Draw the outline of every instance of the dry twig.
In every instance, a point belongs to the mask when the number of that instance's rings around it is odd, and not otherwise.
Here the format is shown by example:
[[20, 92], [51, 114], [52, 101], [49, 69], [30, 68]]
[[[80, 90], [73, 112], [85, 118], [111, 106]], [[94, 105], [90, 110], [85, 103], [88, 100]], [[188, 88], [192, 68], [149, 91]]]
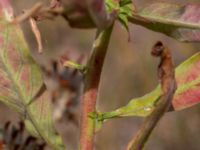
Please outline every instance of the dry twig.
[[12, 22], [11, 23], [17, 24], [23, 22], [27, 20], [29, 20], [30, 25], [33, 32], [36, 38], [36, 39], [38, 46], [38, 52], [41, 53], [42, 53], [43, 48], [41, 36], [39, 29], [36, 22], [37, 21], [45, 19], [51, 19], [60, 14], [62, 14], [62, 9], [57, 7], [58, 5], [57, 3], [56, 7], [54, 3], [53, 7], [51, 4], [49, 7], [44, 7], [42, 3], [40, 2], [38, 2], [31, 8], [25, 11], [24, 12], [23, 14], [18, 16], [19, 17], [14, 18]]
[[43, 48], [41, 36], [40, 32], [35, 19], [34, 18], [30, 18], [29, 21], [33, 34], [34, 33], [38, 46], [38, 52], [41, 53], [43, 52]]
[[20, 15], [13, 19], [12, 23], [20, 23], [32, 17], [40, 11], [43, 5], [41, 5], [43, 4], [39, 2], [37, 3], [33, 6], [33, 7], [28, 10], [24, 11], [25, 12], [21, 15]]

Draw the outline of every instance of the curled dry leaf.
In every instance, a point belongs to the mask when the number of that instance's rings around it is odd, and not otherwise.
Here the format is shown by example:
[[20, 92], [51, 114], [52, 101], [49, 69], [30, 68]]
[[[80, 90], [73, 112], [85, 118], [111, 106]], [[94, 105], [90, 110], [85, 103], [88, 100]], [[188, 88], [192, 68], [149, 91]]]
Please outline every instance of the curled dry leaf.
[[155, 104], [156, 105], [155, 107], [147, 118], [146, 118], [141, 127], [134, 137], [130, 142], [127, 147], [127, 150], [138, 150], [143, 149], [143, 148], [145, 144], [158, 122], [171, 105], [171, 102], [173, 98], [174, 94], [176, 90], [176, 83], [175, 78], [174, 67], [171, 56], [170, 50], [161, 43], [163, 42], [157, 42], [153, 48], [152, 51], [152, 55], [156, 57], [160, 57], [160, 63], [158, 67], [158, 76], [160, 80], [162, 92], [162, 94]]
[[158, 76], [160, 81], [162, 93], [162, 95], [165, 95], [170, 92], [170, 94], [174, 94], [174, 93], [176, 89], [175, 73], [170, 50], [161, 43], [160, 41], [156, 43], [152, 50], [151, 54], [156, 57], [160, 57], [160, 63], [158, 67]]

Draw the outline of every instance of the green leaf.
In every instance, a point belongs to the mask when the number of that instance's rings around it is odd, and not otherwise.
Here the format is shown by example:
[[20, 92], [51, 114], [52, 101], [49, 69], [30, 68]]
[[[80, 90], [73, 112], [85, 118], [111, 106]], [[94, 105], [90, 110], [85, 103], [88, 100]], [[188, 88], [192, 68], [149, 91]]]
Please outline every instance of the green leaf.
[[8, 0], [1, 0], [0, 3], [0, 88], [1, 86], [0, 95], [0, 101], [4, 103], [19, 113], [24, 117], [25, 123], [27, 128], [32, 135], [37, 136], [42, 138], [54, 149], [60, 150], [65, 149], [61, 141], [61, 137], [57, 135], [53, 124], [51, 115], [52, 111], [50, 98], [46, 92], [36, 101], [32, 104], [28, 105], [29, 103], [39, 90], [43, 83], [42, 75], [40, 69], [31, 56], [27, 45], [23, 36], [23, 34], [19, 26], [10, 24], [9, 22], [13, 15], [11, 7]]
[[[199, 103], [200, 103], [200, 87], [199, 89], [200, 83], [200, 52], [199, 52], [184, 62], [176, 68], [176, 77], [178, 88], [173, 99], [172, 104], [175, 111], [184, 109], [195, 105]], [[100, 121], [111, 118], [129, 116], [137, 116], [144, 117], [149, 115], [155, 107], [154, 104], [159, 98], [161, 95], [161, 90], [159, 85], [157, 88], [148, 94], [141, 97], [132, 99], [127, 105], [118, 109], [114, 111], [103, 113], [99, 113], [98, 118]]]
[[87, 67], [85, 66], [72, 61], [65, 61], [63, 65], [64, 67], [68, 67], [74, 69], [76, 69], [83, 73], [86, 71]]
[[129, 4], [132, 4], [132, 0], [120, 0], [119, 5], [122, 7]]
[[119, 20], [123, 27], [128, 31], [129, 31], [128, 24], [128, 19], [126, 15], [122, 14], [121, 13], [118, 17]]
[[113, 10], [117, 10], [121, 7], [119, 7], [119, 3], [117, 1], [113, 0], [105, 0], [107, 10], [110, 14]]
[[132, 12], [133, 12], [135, 8], [134, 5], [133, 5], [131, 0], [121, 0], [120, 2], [120, 6], [118, 18], [119, 21], [129, 34], [128, 20], [129, 19], [127, 18], [132, 16]]
[[122, 0], [118, 3], [117, 1], [113, 0], [106, 0], [107, 11], [111, 13], [113, 12], [111, 11], [118, 11], [118, 19], [119, 21], [126, 30], [129, 31], [128, 26], [128, 17], [131, 17], [132, 15], [133, 10], [134, 12], [134, 8], [131, 0]]
[[200, 23], [199, 25], [200, 19], [200, 5], [198, 4], [193, 4], [181, 5], [170, 3], [162, 2], [158, 2], [160, 3], [154, 3], [144, 8], [138, 12], [137, 13], [133, 13], [132, 17], [129, 17], [129, 21], [133, 23], [141, 25], [145, 27], [154, 31], [163, 33], [174, 38], [178, 40], [187, 42], [196, 41], [200, 41]]

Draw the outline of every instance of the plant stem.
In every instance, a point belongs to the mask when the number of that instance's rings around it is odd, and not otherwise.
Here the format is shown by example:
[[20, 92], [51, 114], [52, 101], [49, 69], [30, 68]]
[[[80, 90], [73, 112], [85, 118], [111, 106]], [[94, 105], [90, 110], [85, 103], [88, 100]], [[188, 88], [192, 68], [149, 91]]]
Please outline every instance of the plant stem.
[[93, 150], [94, 144], [95, 121], [95, 120], [88, 116], [92, 113], [96, 111], [96, 103], [98, 92], [100, 79], [104, 61], [109, 43], [113, 25], [110, 27], [102, 31], [97, 31], [96, 39], [95, 40], [93, 46], [92, 54], [89, 61], [87, 65], [87, 71], [85, 75], [85, 78], [84, 83], [85, 81], [84, 93], [81, 106], [82, 107], [81, 111], [80, 140], [80, 150]]
[[135, 136], [132, 141], [130, 141], [126, 149], [127, 150], [142, 150], [145, 144], [158, 122], [164, 114], [169, 108], [171, 104], [171, 100], [173, 99], [173, 95], [167, 94], [166, 96], [164, 95], [160, 98], [157, 105], [153, 111], [146, 119], [142, 125], [142, 126]]
[[151, 54], [156, 57], [160, 57], [160, 63], [158, 66], [158, 76], [160, 80], [162, 92], [163, 93], [159, 100], [155, 103], [156, 107], [155, 108], [152, 112], [146, 119], [142, 125], [142, 126], [134, 138], [129, 143], [126, 149], [127, 150], [142, 150], [145, 144], [158, 122], [164, 114], [164, 113], [170, 109], [171, 103], [172, 100], [177, 87], [175, 77], [174, 65], [173, 64], [170, 50], [162, 44], [163, 43], [159, 41], [153, 46]]

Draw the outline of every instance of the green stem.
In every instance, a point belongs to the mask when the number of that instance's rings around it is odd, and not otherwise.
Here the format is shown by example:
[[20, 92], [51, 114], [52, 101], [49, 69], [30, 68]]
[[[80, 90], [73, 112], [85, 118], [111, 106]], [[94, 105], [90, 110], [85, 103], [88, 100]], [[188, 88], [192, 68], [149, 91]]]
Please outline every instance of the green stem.
[[64, 62], [63, 66], [66, 67], [67, 67], [78, 70], [83, 73], [87, 70], [87, 67], [85, 66], [72, 61], [67, 61], [65, 62]]
[[94, 144], [95, 121], [95, 120], [88, 116], [92, 113], [96, 111], [96, 103], [99, 86], [100, 79], [104, 61], [109, 43], [111, 34], [112, 32], [113, 25], [110, 27], [102, 31], [98, 31], [97, 34], [95, 41], [93, 45], [93, 51], [87, 66], [87, 71], [85, 75], [85, 81], [84, 93], [81, 106], [82, 106], [81, 112], [80, 141], [80, 150], [93, 150]]

